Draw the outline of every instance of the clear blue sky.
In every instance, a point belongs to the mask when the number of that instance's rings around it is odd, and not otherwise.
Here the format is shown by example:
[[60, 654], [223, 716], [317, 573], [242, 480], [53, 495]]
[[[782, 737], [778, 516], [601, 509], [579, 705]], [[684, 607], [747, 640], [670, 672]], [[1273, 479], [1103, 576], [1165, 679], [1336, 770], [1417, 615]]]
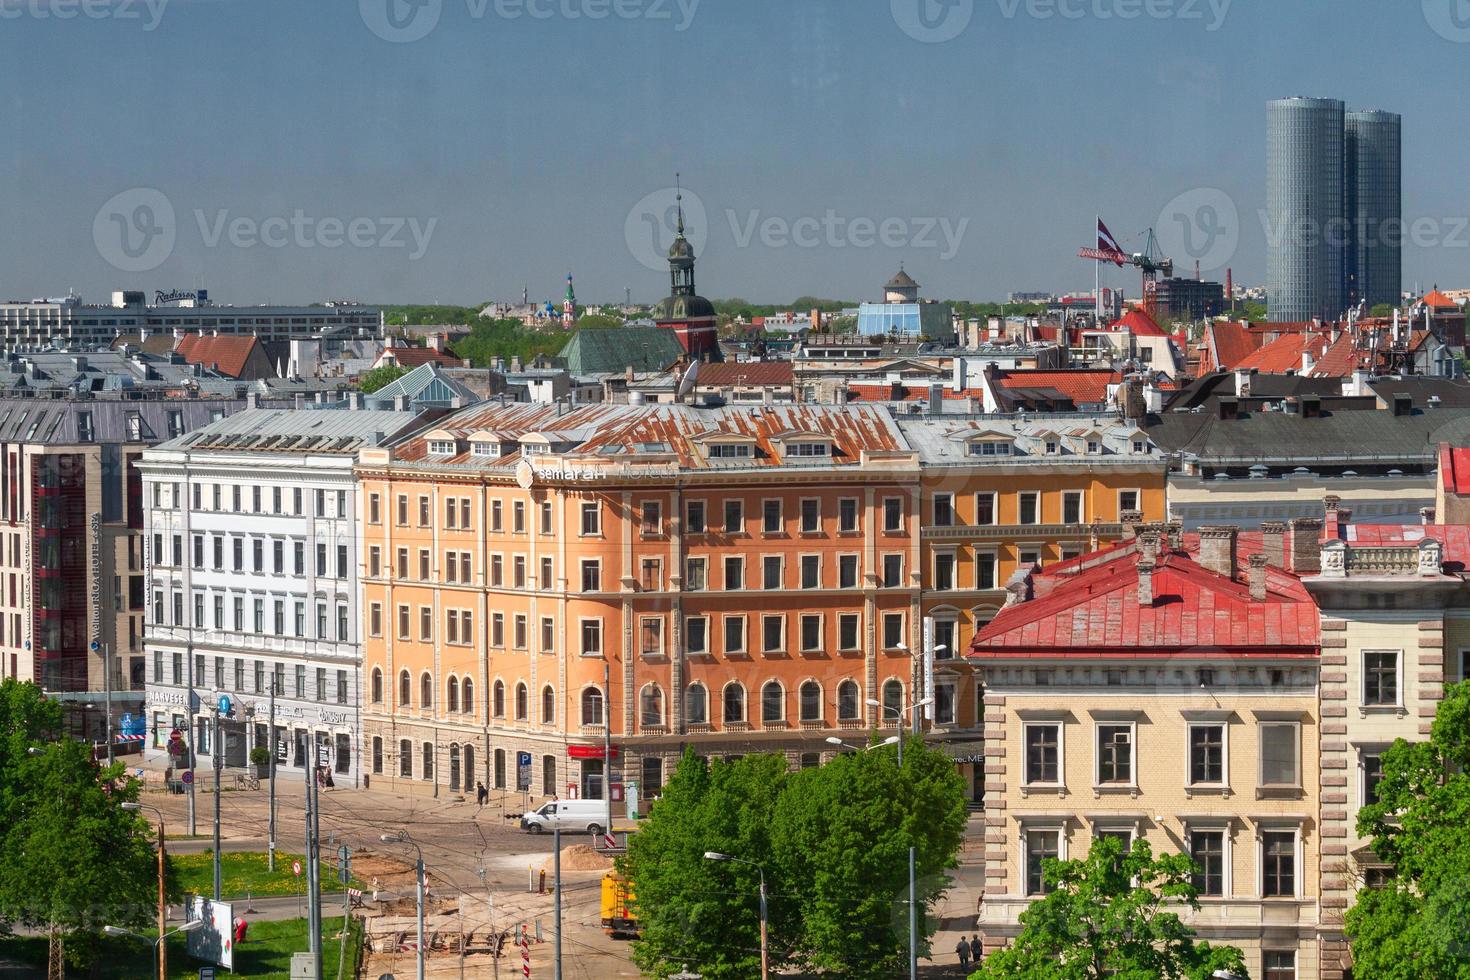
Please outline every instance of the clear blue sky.
[[[1073, 258], [1099, 212], [1130, 248], [1178, 194], [1218, 187], [1239, 211], [1238, 243], [1227, 253], [1238, 283], [1264, 279], [1264, 102], [1297, 93], [1403, 113], [1405, 216], [1434, 219], [1442, 243], [1405, 249], [1405, 285], [1470, 286], [1465, 166], [1470, 150], [1464, 107], [1470, 48], [1436, 32], [1417, 0], [1234, 0], [1217, 26], [1217, 0], [1147, 0], [1171, 17], [1108, 18], [1145, 0], [951, 0], [766, 0], [700, 0], [690, 21], [676, 0], [169, 0], [96, 0], [87, 14], [66, 0], [0, 0], [8, 152], [0, 298], [79, 293], [97, 300], [110, 288], [209, 288], [217, 301], [243, 303], [351, 297], [367, 301], [468, 303], [491, 298], [559, 299], [569, 270], [584, 301], [662, 296], [667, 276], [641, 263], [639, 202], [671, 185], [676, 169], [706, 212], [696, 278], [704, 295], [785, 301], [803, 294], [869, 299], [902, 261], [932, 298], [999, 298], [1011, 290], [1090, 288], [1092, 267]], [[138, 187], [160, 191], [174, 211], [173, 241], [140, 272], [119, 268], [113, 235], [133, 219]], [[919, 2], [942, 34], [973, 4], [959, 36], [937, 43], [920, 42]], [[355, 219], [361, 244], [329, 247]], [[434, 26], [418, 41], [388, 42], [396, 24], [407, 33]], [[1136, 295], [1137, 278], [1119, 271], [1110, 280]], [[1060, 2], [1082, 17], [1044, 16]], [[299, 232], [275, 223], [300, 211]], [[830, 210], [842, 223], [818, 229]]]

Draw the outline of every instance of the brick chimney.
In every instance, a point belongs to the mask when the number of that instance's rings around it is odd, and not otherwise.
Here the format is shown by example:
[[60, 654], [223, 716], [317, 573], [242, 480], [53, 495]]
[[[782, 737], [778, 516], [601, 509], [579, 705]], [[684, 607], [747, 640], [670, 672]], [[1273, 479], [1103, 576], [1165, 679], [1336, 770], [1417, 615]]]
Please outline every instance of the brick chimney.
[[1120, 521], [1124, 526], [1124, 533], [1130, 540], [1137, 537], [1142, 524], [1142, 512], [1138, 510], [1124, 510], [1120, 516]]
[[1263, 537], [1263, 551], [1268, 565], [1280, 568], [1285, 568], [1285, 539], [1287, 526], [1285, 521], [1263, 521], [1261, 525]]
[[1234, 579], [1236, 572], [1236, 554], [1238, 529], [1232, 525], [1201, 526], [1198, 563], [1205, 568], [1228, 578]]
[[1289, 521], [1285, 543], [1286, 569], [1298, 575], [1318, 575], [1321, 569], [1320, 540], [1324, 521], [1318, 518], [1297, 518]]
[[1139, 527], [1137, 538], [1137, 549], [1141, 560], [1146, 560], [1153, 564], [1159, 553], [1160, 537], [1159, 526], [1155, 524], [1146, 524]]
[[1150, 606], [1154, 605], [1153, 576], [1155, 568], [1155, 561], [1151, 558], [1140, 558], [1137, 564], [1138, 576], [1139, 576], [1137, 597], [1140, 606]]
[[1182, 549], [1183, 520], [1171, 519], [1164, 524], [1168, 549], [1172, 551], [1178, 551]]
[[1249, 585], [1252, 601], [1265, 601], [1266, 595], [1267, 559], [1265, 554], [1256, 553], [1249, 556]]

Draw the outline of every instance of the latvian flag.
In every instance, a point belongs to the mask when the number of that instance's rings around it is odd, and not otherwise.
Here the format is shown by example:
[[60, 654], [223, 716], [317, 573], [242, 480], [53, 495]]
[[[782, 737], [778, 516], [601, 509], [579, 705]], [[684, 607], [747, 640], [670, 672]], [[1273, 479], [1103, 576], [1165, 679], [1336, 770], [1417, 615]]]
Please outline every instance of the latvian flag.
[[1098, 251], [1111, 253], [1111, 259], [1117, 266], [1123, 266], [1127, 259], [1127, 254], [1117, 243], [1114, 237], [1100, 218], [1097, 223]]

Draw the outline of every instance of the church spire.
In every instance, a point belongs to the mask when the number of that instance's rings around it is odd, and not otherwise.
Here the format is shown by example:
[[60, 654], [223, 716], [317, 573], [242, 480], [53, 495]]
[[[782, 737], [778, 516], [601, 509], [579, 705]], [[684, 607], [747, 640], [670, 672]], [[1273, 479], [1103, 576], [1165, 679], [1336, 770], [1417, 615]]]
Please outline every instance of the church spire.
[[682, 208], [682, 193], [680, 181], [680, 174], [676, 171], [676, 195], [677, 217], [677, 234], [680, 238], [684, 236], [684, 218]]

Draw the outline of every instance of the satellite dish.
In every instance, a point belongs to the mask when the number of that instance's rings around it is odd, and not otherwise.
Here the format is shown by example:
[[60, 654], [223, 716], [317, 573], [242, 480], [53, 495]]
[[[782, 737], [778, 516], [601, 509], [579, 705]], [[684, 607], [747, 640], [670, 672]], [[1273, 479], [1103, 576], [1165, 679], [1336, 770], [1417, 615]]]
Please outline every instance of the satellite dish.
[[677, 389], [677, 397], [682, 398], [692, 391], [697, 375], [698, 361], [692, 362], [682, 378]]

